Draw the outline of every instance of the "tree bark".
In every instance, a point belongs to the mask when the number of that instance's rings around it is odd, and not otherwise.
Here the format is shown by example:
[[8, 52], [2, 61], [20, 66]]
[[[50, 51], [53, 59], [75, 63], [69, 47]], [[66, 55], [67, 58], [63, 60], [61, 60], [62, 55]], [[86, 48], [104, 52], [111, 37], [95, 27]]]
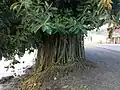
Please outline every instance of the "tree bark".
[[43, 71], [50, 66], [54, 65], [52, 64], [63, 65], [70, 62], [80, 62], [84, 60], [85, 59], [84, 48], [84, 40], [82, 35], [77, 36], [79, 35], [74, 36], [76, 35], [72, 36], [64, 35], [63, 36], [61, 35], [55, 34], [57, 35], [44, 35], [43, 40], [44, 41], [40, 47], [38, 48], [38, 52], [36, 64], [36, 69], [41, 69], [39, 70]]

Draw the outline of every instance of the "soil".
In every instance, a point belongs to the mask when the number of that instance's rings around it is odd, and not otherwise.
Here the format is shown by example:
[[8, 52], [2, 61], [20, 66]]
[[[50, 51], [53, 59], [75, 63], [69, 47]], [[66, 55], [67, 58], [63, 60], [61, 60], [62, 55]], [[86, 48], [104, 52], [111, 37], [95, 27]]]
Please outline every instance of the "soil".
[[3, 77], [0, 81], [0, 90], [18, 90], [19, 86], [20, 86], [20, 82], [21, 78], [27, 77], [30, 73], [34, 71], [34, 66], [35, 68], [34, 64], [33, 66], [28, 68], [23, 72], [27, 73], [21, 76], [17, 76], [15, 77], [11, 76]]
[[[62, 77], [55, 77], [48, 82], [44, 82], [40, 90], [120, 90], [120, 52], [117, 52], [106, 49], [96, 48], [87, 48], [86, 53], [87, 58], [92, 61], [96, 63], [97, 67], [91, 68], [84, 70], [78, 70], [71, 72], [70, 72], [66, 75]], [[11, 87], [15, 87], [11, 84], [7, 84], [6, 88], [8, 85], [9, 89], [0, 89], [3, 90], [18, 90], [14, 88]], [[15, 86], [19, 84], [17, 80]], [[84, 89], [80, 89], [83, 85]], [[13, 81], [9, 83], [16, 82], [14, 81]], [[77, 88], [79, 89], [76, 89]]]
[[20, 78], [14, 78], [10, 80], [3, 84], [1, 84], [1, 89], [0, 90], [18, 90], [18, 88], [20, 84]]
[[[59, 77], [55, 77], [49, 81], [44, 83], [40, 90], [76, 90], [76, 88], [87, 88], [87, 85], [81, 82], [82, 81], [85, 79], [86, 80], [85, 76], [83, 75], [91, 71], [95, 71], [98, 67], [94, 68], [90, 68], [88, 71], [88, 69], [82, 70], [81, 69], [79, 70], [73, 71], [75, 72], [70, 72], [63, 76]], [[0, 89], [1, 90], [18, 90], [20, 83], [20, 78], [22, 77], [17, 77], [19, 78], [13, 78], [9, 80], [2, 84], [2, 89]], [[85, 89], [81, 89], [79, 90], [83, 90]], [[23, 77], [26, 75], [21, 76]]]
[[52, 78], [54, 79], [48, 82], [45, 82], [41, 88], [40, 90], [78, 90], [75, 88], [85, 88], [83, 89], [78, 89], [81, 90], [86, 90], [90, 89], [88, 90], [94, 90], [89, 88], [90, 86], [94, 84], [95, 85], [94, 81], [95, 82], [96, 82], [95, 78], [94, 78], [99, 71], [98, 72], [99, 67], [95, 67], [97, 68], [91, 68], [88, 70], [76, 70], [78, 71], [71, 72], [67, 75], [63, 77], [58, 78], [56, 77]]

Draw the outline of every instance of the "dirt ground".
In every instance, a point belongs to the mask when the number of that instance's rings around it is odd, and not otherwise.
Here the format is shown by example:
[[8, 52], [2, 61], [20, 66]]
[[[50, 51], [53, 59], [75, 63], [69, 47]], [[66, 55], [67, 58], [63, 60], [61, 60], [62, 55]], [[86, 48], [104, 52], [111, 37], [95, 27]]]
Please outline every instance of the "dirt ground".
[[[69, 74], [63, 77], [55, 77], [51, 80], [49, 82], [45, 82], [41, 88], [40, 90], [120, 90], [120, 52], [116, 52], [111, 50], [100, 48], [93, 47], [89, 48], [86, 48], [86, 58], [91, 61], [95, 63], [96, 63], [97, 67], [92, 68], [85, 70], [78, 70], [71, 72], [67, 73]], [[10, 87], [12, 87], [9, 83], [8, 85], [6, 86], [10, 88], [8, 89], [0, 89], [3, 90], [17, 90]]]
[[[68, 76], [63, 77], [59, 78], [55, 78], [55, 79], [48, 82], [40, 89], [43, 90], [77, 90], [74, 88], [80, 87], [82, 85], [88, 88], [89, 89], [85, 89], [85, 90], [120, 90], [120, 52], [118, 52], [111, 50], [103, 48], [93, 47], [88, 47], [90, 48], [86, 48], [86, 58], [91, 61], [97, 64], [97, 66], [96, 68], [92, 68], [88, 70], [83, 71], [79, 70], [69, 73]], [[79, 90], [84, 90], [84, 89], [78, 89]], [[119, 47], [118, 49], [120, 49]]]
[[95, 78], [99, 72], [98, 69], [101, 69], [98, 67], [94, 68], [91, 68], [90, 70], [83, 70], [85, 71], [79, 70], [71, 72], [67, 75], [63, 77], [60, 78], [54, 77], [53, 80], [50, 81], [45, 83], [41, 88], [41, 90], [99, 90], [91, 88], [96, 86], [96, 83], [101, 83], [95, 80], [98, 80]]

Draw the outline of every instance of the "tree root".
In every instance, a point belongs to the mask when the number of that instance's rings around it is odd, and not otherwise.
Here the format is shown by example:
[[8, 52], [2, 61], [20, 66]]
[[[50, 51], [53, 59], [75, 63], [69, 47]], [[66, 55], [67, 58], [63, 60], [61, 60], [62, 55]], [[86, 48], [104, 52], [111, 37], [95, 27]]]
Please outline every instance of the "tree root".
[[80, 69], [83, 70], [87, 69], [88, 67], [92, 67], [95, 65], [89, 62], [84, 62], [84, 65], [83, 63], [81, 64], [78, 62], [73, 62], [75, 63], [70, 62], [72, 63], [67, 64], [63, 66], [64, 65], [61, 65], [57, 66], [59, 65], [54, 65], [48, 68], [42, 72], [39, 70], [39, 69], [34, 72], [29, 76], [28, 77], [23, 79], [21, 82], [21, 86], [19, 90], [40, 90], [40, 88], [44, 82], [51, 80], [55, 79], [54, 78], [54, 77], [58, 77], [57, 78], [61, 76], [61, 75], [63, 76], [68, 74], [68, 72], [72, 72], [72, 71]]

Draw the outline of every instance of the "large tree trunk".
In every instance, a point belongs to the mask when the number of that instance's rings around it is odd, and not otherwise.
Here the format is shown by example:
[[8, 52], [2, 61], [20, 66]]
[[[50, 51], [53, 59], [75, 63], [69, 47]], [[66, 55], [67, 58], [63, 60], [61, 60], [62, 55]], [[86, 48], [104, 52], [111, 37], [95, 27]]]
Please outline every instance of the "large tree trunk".
[[40, 48], [39, 46], [38, 52], [36, 64], [36, 68], [38, 69], [42, 69], [40, 70], [42, 71], [49, 67], [50, 66], [54, 65], [55, 64], [59, 65], [63, 65], [70, 62], [81, 62], [82, 60], [82, 63], [85, 58], [84, 49], [84, 42], [83, 35], [70, 36], [66, 35], [61, 36], [57, 34], [55, 35], [44, 35], [43, 37], [43, 41], [44, 41], [42, 45], [41, 46]]
[[21, 85], [21, 90], [40, 90], [40, 87], [42, 84], [46, 79], [49, 80], [55, 76], [57, 75], [58, 76], [64, 74], [68, 74], [66, 73], [82, 66], [84, 63], [85, 56], [84, 49], [84, 40], [82, 35], [76, 36], [78, 35], [71, 36], [65, 35], [61, 36], [57, 34], [55, 35], [44, 35], [43, 37], [43, 41], [44, 41], [40, 47], [39, 46], [38, 53], [36, 63], [36, 71], [32, 73], [29, 77], [24, 80]]

